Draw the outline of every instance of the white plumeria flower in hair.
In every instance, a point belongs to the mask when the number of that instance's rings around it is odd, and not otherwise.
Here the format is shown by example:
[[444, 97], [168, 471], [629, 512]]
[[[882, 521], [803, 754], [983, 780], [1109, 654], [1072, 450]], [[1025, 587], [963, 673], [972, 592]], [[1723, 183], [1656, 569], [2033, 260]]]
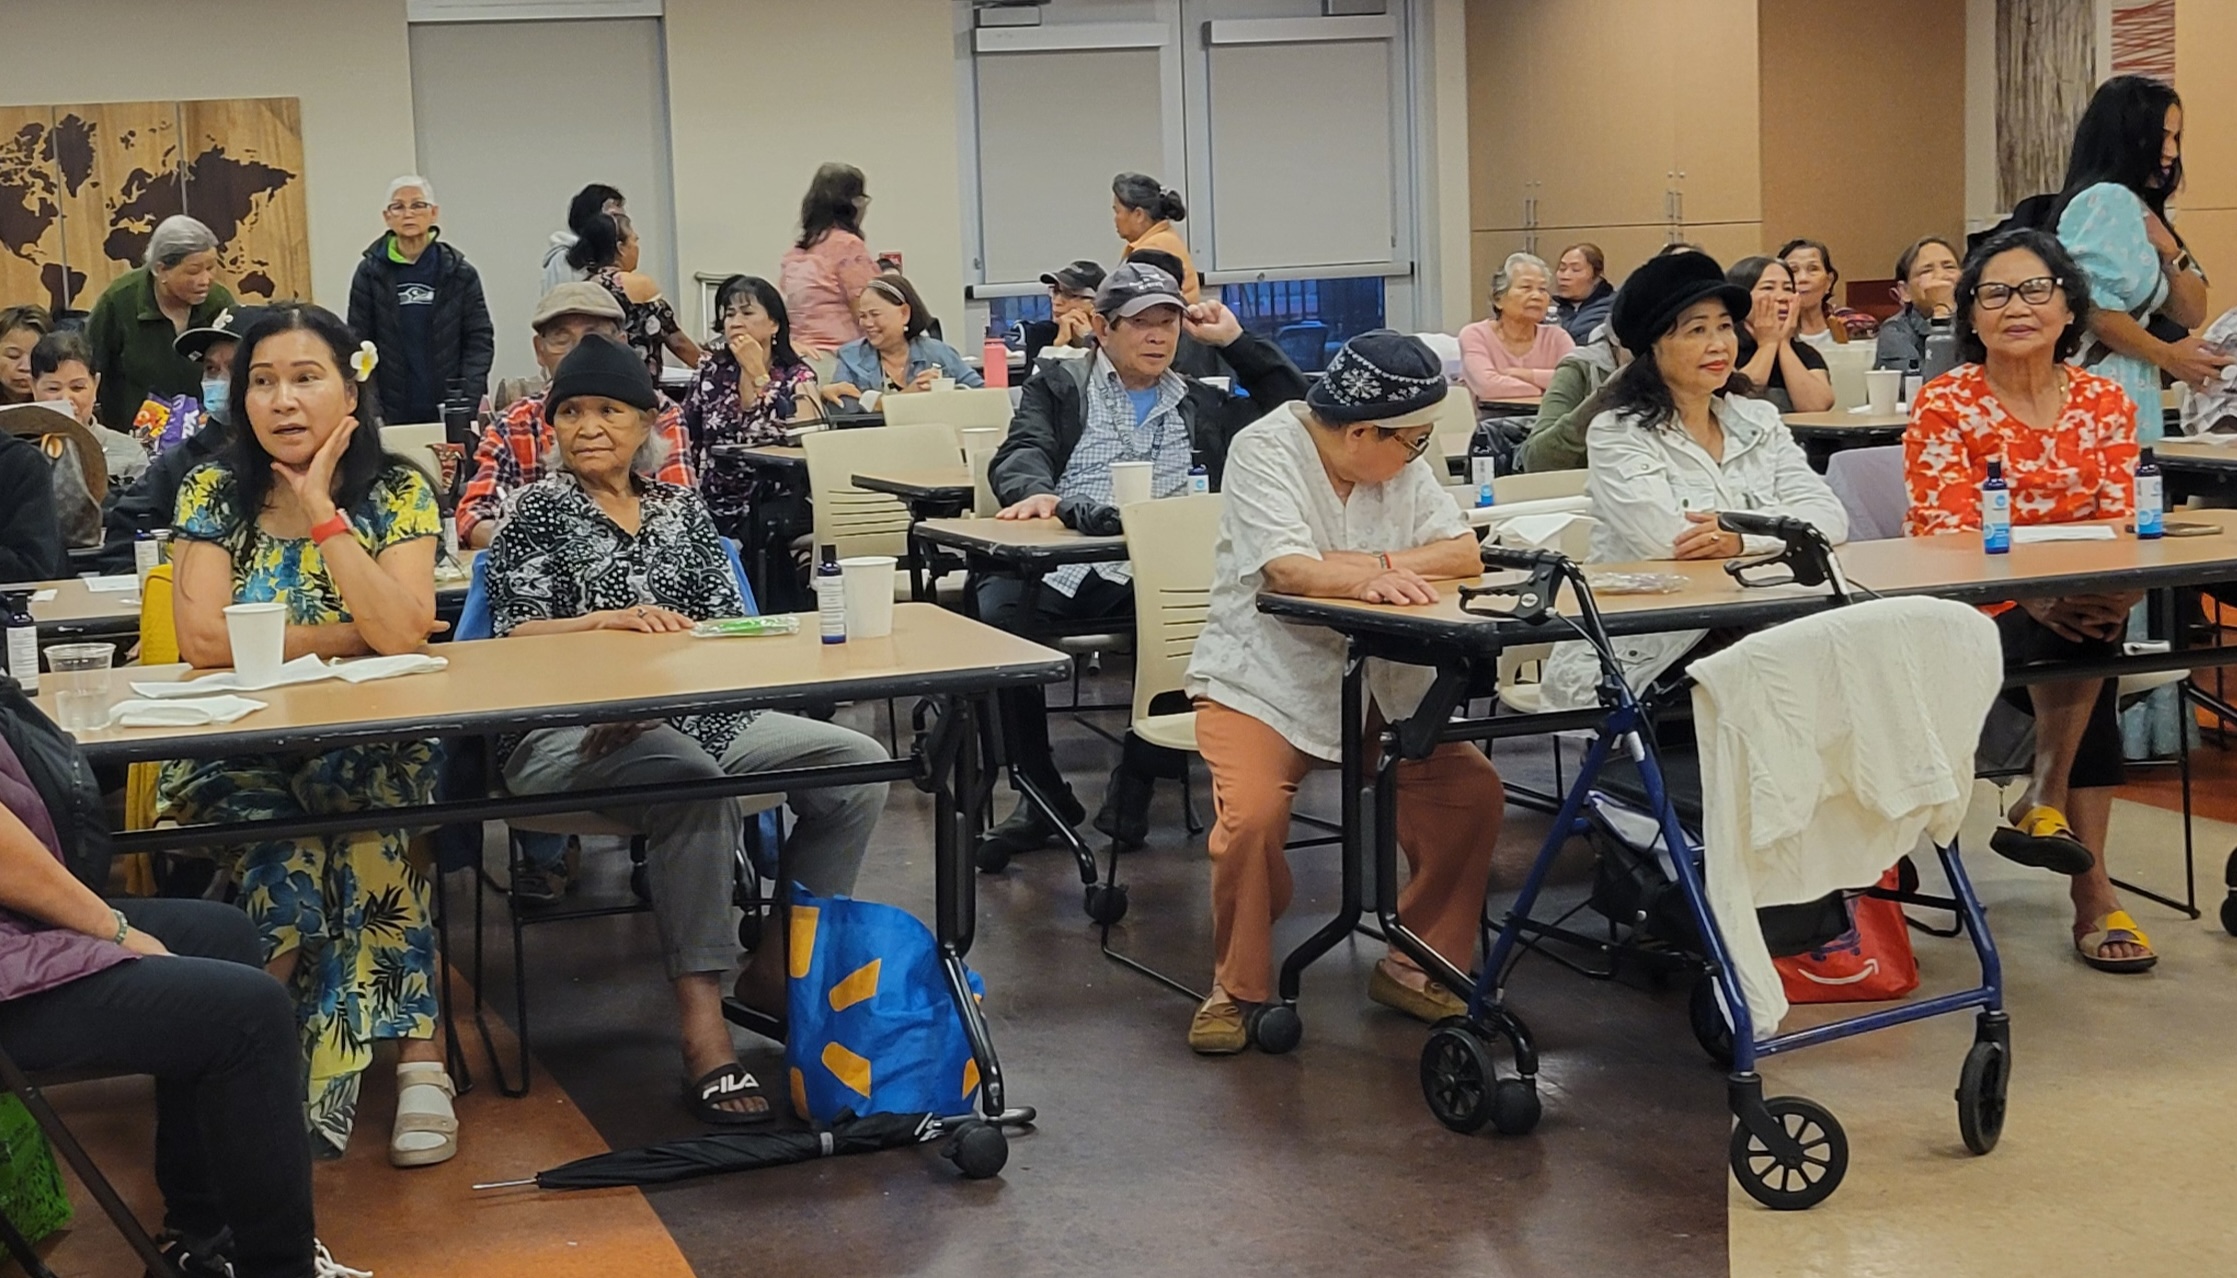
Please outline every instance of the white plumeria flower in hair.
[[363, 341], [359, 348], [350, 358], [350, 363], [355, 375], [355, 380], [361, 383], [366, 382], [377, 365], [379, 357], [375, 345], [370, 341]]

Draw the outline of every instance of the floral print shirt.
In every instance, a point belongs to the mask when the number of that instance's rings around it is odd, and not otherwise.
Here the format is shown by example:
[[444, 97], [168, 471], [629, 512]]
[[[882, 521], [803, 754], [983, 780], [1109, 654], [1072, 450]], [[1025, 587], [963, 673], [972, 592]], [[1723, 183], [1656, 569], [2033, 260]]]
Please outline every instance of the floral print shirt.
[[[353, 620], [316, 544], [307, 539], [274, 537], [240, 511], [233, 475], [227, 464], [211, 461], [192, 470], [181, 484], [172, 528], [178, 538], [222, 544], [230, 553], [234, 571], [233, 602], [246, 603], [279, 601], [287, 604], [290, 625], [326, 625]], [[390, 547], [415, 539], [440, 536], [440, 517], [430, 482], [417, 468], [399, 462], [384, 469], [364, 500], [344, 512], [360, 545], [375, 558]]]
[[680, 325], [672, 305], [663, 297], [657, 295], [644, 302], [630, 300], [617, 268], [607, 266], [588, 278], [609, 290], [624, 313], [623, 336], [627, 344], [641, 354], [656, 385], [660, 382], [665, 347], [669, 335], [679, 330]]
[[[747, 608], [705, 504], [690, 489], [638, 477], [643, 513], [634, 536], [614, 522], [569, 472], [560, 471], [522, 489], [513, 503], [512, 514], [486, 553], [486, 581], [495, 635], [503, 637], [525, 622], [579, 618], [594, 612], [654, 604], [699, 620], [742, 616]], [[753, 716], [749, 711], [680, 716], [667, 721], [719, 760]]]
[[1918, 392], [1904, 444], [1909, 505], [1904, 528], [1910, 537], [1980, 529], [1980, 489], [1989, 459], [2000, 459], [2009, 489], [2011, 519], [2015, 526], [2107, 519], [2131, 514], [2138, 448], [2134, 407], [2120, 382], [2069, 367], [2066, 403], [2053, 429], [2039, 430], [2014, 418], [1995, 397], [1981, 365], [1966, 364], [1930, 382]]
[[806, 362], [771, 371], [770, 381], [748, 405], [740, 397], [741, 367], [727, 347], [713, 346], [706, 351], [681, 402], [681, 422], [690, 442], [692, 460], [701, 478], [700, 492], [720, 525], [744, 518], [757, 492], [749, 472], [714, 461], [709, 450], [718, 445], [758, 446], [785, 443], [784, 432], [796, 413], [800, 396], [813, 386], [816, 374]]

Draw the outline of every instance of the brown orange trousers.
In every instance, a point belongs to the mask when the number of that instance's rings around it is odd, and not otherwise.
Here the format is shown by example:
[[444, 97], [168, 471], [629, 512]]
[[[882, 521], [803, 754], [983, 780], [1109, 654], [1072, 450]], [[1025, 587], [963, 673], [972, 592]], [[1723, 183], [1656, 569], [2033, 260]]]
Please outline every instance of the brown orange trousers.
[[[1272, 926], [1291, 902], [1293, 883], [1284, 848], [1298, 784], [1309, 771], [1327, 764], [1299, 750], [1264, 721], [1206, 699], [1196, 700], [1198, 745], [1213, 777], [1216, 817], [1208, 842], [1212, 871], [1216, 984], [1235, 1000], [1269, 1002], [1273, 994]], [[1470, 966], [1504, 807], [1502, 783], [1490, 760], [1471, 743], [1446, 743], [1426, 758], [1398, 764], [1398, 837], [1412, 876], [1399, 897], [1399, 917], [1435, 950], [1465, 972]]]

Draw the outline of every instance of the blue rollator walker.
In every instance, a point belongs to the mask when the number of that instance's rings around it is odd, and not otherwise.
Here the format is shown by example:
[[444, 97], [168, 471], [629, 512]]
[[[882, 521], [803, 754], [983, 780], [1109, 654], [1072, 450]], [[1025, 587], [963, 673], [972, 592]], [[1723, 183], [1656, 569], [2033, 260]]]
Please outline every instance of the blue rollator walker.
[[[1525, 581], [1464, 589], [1461, 607], [1470, 613], [1534, 627], [1551, 623], [1569, 626], [1599, 655], [1599, 709], [1537, 718], [1598, 717], [1595, 734], [1542, 848], [1504, 921], [1495, 928], [1487, 916], [1484, 979], [1470, 982], [1396, 918], [1394, 749], [1386, 748], [1374, 793], [1380, 913], [1386, 935], [1447, 988], [1470, 990], [1469, 1012], [1434, 1027], [1421, 1057], [1420, 1076], [1429, 1108], [1449, 1129], [1470, 1134], [1489, 1124], [1505, 1135], [1528, 1132], [1538, 1122], [1537, 1055], [1529, 1029], [1505, 1004], [1505, 980], [1524, 933], [1543, 929], [1530, 918], [1555, 859], [1570, 836], [1587, 833], [1586, 806], [1598, 800], [1593, 788], [1619, 748], [1635, 762], [1659, 848], [1683, 850], [1665, 859], [1698, 934], [1704, 978], [1696, 988], [1692, 1024], [1705, 1049], [1729, 1067], [1730, 1165], [1746, 1193], [1774, 1210], [1806, 1209], [1830, 1197], [1845, 1176], [1848, 1154], [1846, 1133], [1830, 1111], [1804, 1096], [1765, 1096], [1757, 1058], [1965, 1009], [1979, 1009], [1975, 1041], [1965, 1057], [1956, 1094], [1963, 1142], [1975, 1154], [1986, 1154], [1998, 1141], [2005, 1113], [2010, 1051], [1998, 955], [1955, 845], [1937, 850], [1954, 898], [1902, 898], [1955, 910], [1974, 945], [1983, 971], [1980, 986], [1758, 1040], [1704, 892], [1699, 843], [1683, 826], [1658, 756], [1648, 708], [1626, 681], [1582, 568], [1554, 552], [1483, 548], [1487, 569], [1525, 571]], [[1830, 585], [1835, 606], [1848, 603], [1847, 588], [1821, 534], [1806, 524], [1784, 518], [1725, 514], [1727, 530], [1782, 538], [1786, 550], [1726, 565], [1742, 585]], [[1552, 608], [1564, 582], [1575, 592], [1579, 617], [1557, 617]], [[1515, 1074], [1499, 1077], [1492, 1048], [1500, 1039], [1511, 1045]], [[1402, 746], [1401, 733], [1392, 733], [1386, 746]]]

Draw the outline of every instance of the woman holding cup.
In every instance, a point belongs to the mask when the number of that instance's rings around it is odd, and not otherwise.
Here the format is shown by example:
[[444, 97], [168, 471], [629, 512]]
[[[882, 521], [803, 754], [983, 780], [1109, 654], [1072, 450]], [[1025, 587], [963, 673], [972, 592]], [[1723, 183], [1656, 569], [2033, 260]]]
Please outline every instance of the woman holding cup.
[[[745, 602], [706, 507], [692, 491], [646, 477], [658, 467], [654, 385], [642, 363], [611, 341], [588, 335], [557, 367], [543, 410], [557, 442], [557, 469], [515, 496], [513, 513], [487, 552], [487, 580], [495, 633], [501, 637], [604, 631], [641, 635], [650, 660], [664, 636], [681, 636], [699, 621], [742, 615]], [[722, 1010], [722, 977], [738, 956], [730, 880], [744, 820], [734, 800], [630, 806], [603, 813], [647, 835], [646, 873], [681, 1023], [686, 1107], [707, 1124], [731, 1126], [768, 1121], [772, 1110], [758, 1082], [739, 1065]], [[506, 783], [514, 793], [545, 793], [886, 760], [877, 742], [844, 727], [773, 712], [718, 712], [671, 719], [532, 731], [500, 746]], [[789, 877], [821, 895], [849, 893], [887, 793], [883, 783], [798, 790], [786, 796], [796, 818], [787, 846]], [[786, 946], [780, 934], [757, 949], [734, 991], [744, 1004], [781, 1018], [785, 1009]]]
[[[360, 421], [361, 390], [377, 359], [335, 315], [313, 305], [276, 307], [241, 335], [229, 395], [241, 418], [226, 456], [197, 468], [183, 480], [174, 521], [175, 624], [182, 658], [197, 667], [234, 666], [253, 687], [288, 658], [402, 653], [419, 649], [436, 626], [432, 575], [441, 524], [428, 477], [380, 449], [377, 420]], [[388, 1153], [398, 1167], [444, 1162], [458, 1151], [452, 1087], [436, 1039], [437, 983], [427, 879], [409, 862], [406, 833], [391, 829], [255, 843], [232, 852], [243, 905], [259, 929], [267, 967], [296, 997], [308, 1071], [307, 1124], [320, 1152], [338, 1157], [352, 1130], [360, 1080], [379, 1039], [399, 1039], [398, 1110]], [[170, 762], [159, 781], [158, 814], [187, 823], [277, 819], [394, 807], [430, 799], [436, 770], [431, 742], [357, 744], [329, 751]]]
[[855, 315], [864, 336], [842, 347], [837, 354], [832, 383], [822, 393], [834, 403], [873, 412], [883, 394], [928, 391], [944, 380], [961, 387], [978, 388], [984, 384], [979, 373], [965, 364], [957, 350], [926, 332], [930, 315], [913, 285], [903, 276], [892, 272], [871, 281], [856, 298]]

